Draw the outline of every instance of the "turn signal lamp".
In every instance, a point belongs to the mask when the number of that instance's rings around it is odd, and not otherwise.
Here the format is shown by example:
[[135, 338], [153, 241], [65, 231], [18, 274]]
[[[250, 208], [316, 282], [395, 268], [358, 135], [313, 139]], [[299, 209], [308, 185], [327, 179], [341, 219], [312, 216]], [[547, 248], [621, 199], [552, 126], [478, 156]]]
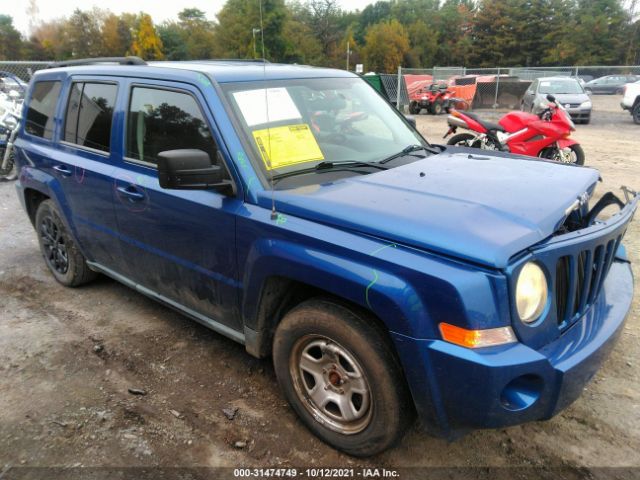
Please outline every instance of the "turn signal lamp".
[[446, 323], [440, 323], [439, 328], [443, 339], [448, 342], [468, 348], [477, 348], [493, 346], [517, 342], [517, 340], [511, 326], [477, 330], [471, 330]]

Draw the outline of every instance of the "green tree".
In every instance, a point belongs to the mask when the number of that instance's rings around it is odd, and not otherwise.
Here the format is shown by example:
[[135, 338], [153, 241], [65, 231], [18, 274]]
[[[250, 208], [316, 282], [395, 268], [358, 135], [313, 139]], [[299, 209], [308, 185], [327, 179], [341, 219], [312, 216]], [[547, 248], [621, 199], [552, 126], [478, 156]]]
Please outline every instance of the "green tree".
[[422, 20], [417, 20], [409, 25], [407, 29], [410, 42], [411, 48], [407, 56], [407, 66], [414, 67], [429, 67], [434, 65], [435, 58], [438, 52], [439, 44], [439, 33], [436, 29], [429, 26]]
[[368, 70], [393, 73], [402, 63], [405, 56], [410, 50], [409, 38], [405, 29], [396, 19], [390, 20], [392, 21], [379, 23], [368, 28], [365, 38], [366, 43], [364, 50], [365, 68]]
[[132, 35], [130, 27], [124, 19], [112, 13], [108, 13], [104, 19], [101, 30], [102, 36], [102, 55], [107, 56], [122, 56], [126, 54], [132, 42]]
[[555, 45], [547, 57], [547, 61], [551, 63], [565, 63], [581, 65], [615, 64], [623, 62], [625, 58], [625, 47], [629, 45], [627, 37], [630, 32], [630, 17], [619, 0], [578, 0], [567, 23], [566, 28], [558, 32], [554, 32]]
[[155, 29], [151, 16], [145, 13], [140, 13], [139, 19], [131, 47], [131, 53], [144, 59], [151, 60], [161, 60], [165, 57], [162, 52], [162, 42]]
[[[282, 34], [288, 15], [284, 0], [262, 0], [263, 31], [259, 32], [260, 26], [260, 4], [252, 0], [228, 0], [218, 14], [218, 25], [216, 29], [216, 40], [224, 56], [231, 58], [254, 58], [254, 46], [257, 58], [262, 56], [261, 35], [264, 35], [265, 56], [270, 60], [279, 61], [285, 57], [287, 48], [286, 41]], [[258, 29], [255, 35], [255, 46], [253, 30]]]
[[21, 58], [22, 40], [20, 33], [14, 28], [12, 17], [7, 15], [0, 15], [0, 60], [17, 60]]
[[102, 12], [96, 9], [92, 11], [84, 11], [77, 8], [65, 23], [63, 41], [65, 45], [65, 50], [71, 51], [71, 56], [80, 58], [95, 57], [100, 56], [103, 50], [102, 36], [101, 31], [101, 20]]

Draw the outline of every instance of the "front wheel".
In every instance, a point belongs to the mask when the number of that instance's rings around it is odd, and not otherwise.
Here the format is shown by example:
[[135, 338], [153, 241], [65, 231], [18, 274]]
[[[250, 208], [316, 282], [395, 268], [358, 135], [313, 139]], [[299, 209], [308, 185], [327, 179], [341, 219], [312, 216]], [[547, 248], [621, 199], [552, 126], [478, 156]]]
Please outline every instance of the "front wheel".
[[436, 115], [440, 115], [443, 111], [443, 103], [441, 100], [437, 100], [429, 106], [429, 110], [431, 114]]
[[539, 157], [563, 163], [580, 165], [584, 165], [585, 159], [585, 155], [582, 147], [578, 144], [574, 144], [561, 150], [555, 147], [543, 149], [538, 155]]
[[632, 117], [635, 124], [640, 124], [640, 102], [638, 102], [633, 109], [632, 113]]
[[278, 325], [273, 344], [273, 359], [278, 382], [289, 402], [307, 427], [321, 439], [336, 448], [354, 456], [370, 456], [384, 451], [400, 440], [413, 417], [413, 411], [402, 370], [388, 340], [373, 319], [327, 299], [313, 299], [303, 303], [288, 313]]
[[480, 143], [474, 135], [467, 133], [462, 133], [452, 136], [447, 143], [448, 145], [457, 146], [467, 147], [480, 148]]
[[421, 108], [418, 103], [419, 102], [413, 101], [412, 101], [409, 106], [409, 113], [413, 115], [416, 115], [420, 113], [421, 109]]

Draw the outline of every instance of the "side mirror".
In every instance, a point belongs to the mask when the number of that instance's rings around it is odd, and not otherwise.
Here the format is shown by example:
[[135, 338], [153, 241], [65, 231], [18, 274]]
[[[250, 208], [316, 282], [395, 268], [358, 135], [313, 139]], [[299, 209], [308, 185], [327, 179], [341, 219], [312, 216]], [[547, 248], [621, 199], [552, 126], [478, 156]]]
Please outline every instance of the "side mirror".
[[588, 89], [584, 91], [586, 92], [585, 93], [589, 96], [593, 95], [592, 94], [592, 91]]
[[415, 129], [417, 129], [416, 117], [409, 115], [405, 115], [405, 118], [408, 123]]
[[226, 187], [230, 187], [230, 181], [224, 179], [224, 171], [222, 166], [212, 165], [209, 154], [199, 149], [180, 149], [160, 152], [158, 156], [158, 175], [160, 186], [166, 189], [202, 189]]

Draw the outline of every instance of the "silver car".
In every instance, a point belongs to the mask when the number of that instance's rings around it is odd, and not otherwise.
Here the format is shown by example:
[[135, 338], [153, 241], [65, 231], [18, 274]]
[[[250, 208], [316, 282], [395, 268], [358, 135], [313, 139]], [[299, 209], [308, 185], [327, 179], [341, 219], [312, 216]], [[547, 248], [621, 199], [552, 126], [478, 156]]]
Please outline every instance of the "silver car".
[[592, 103], [590, 98], [581, 84], [576, 78], [566, 77], [547, 77], [534, 80], [524, 95], [521, 102], [521, 109], [535, 114], [538, 114], [545, 109], [548, 102], [546, 98], [549, 93], [555, 96], [556, 100], [563, 105], [572, 118], [575, 123], [582, 123], [587, 124], [590, 122], [592, 107]]

